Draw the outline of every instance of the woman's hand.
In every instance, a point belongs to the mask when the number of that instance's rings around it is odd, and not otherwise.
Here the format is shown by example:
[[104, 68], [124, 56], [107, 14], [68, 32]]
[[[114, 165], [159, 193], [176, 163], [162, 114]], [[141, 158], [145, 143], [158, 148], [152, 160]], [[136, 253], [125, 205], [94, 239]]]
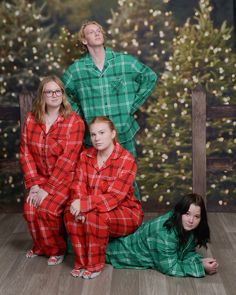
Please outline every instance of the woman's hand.
[[37, 208], [48, 194], [47, 192], [38, 186], [37, 185], [32, 187], [31, 188], [29, 194], [27, 198], [27, 202], [31, 205], [35, 206]]
[[48, 192], [41, 188], [38, 192], [37, 197], [38, 197], [37, 200], [37, 205], [36, 203], [37, 207], [38, 207], [47, 196], [48, 194]]
[[78, 217], [80, 213], [80, 200], [77, 199], [73, 201], [70, 207], [70, 211], [73, 216]]
[[28, 198], [27, 196], [26, 202], [30, 204], [30, 205], [34, 205], [34, 202], [37, 197], [37, 194], [40, 189], [41, 188], [37, 185], [35, 185], [31, 187], [29, 193]]
[[217, 271], [217, 269], [219, 265], [216, 260], [217, 259], [211, 258], [204, 258], [203, 260], [202, 258], [203, 265], [206, 272], [206, 273], [211, 275], [212, 274], [216, 273]]
[[36, 194], [39, 190], [41, 188], [37, 185], [35, 185], [31, 187], [29, 192], [29, 196], [32, 195]]

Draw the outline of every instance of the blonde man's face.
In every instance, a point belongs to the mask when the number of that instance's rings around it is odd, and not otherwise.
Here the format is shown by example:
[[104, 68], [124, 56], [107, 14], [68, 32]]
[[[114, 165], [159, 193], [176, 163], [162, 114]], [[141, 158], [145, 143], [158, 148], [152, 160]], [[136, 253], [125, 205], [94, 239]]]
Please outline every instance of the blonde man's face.
[[101, 29], [101, 28], [94, 24], [88, 24], [84, 29], [84, 39], [82, 40], [83, 44], [87, 46], [88, 47], [94, 47], [103, 46], [104, 42], [104, 38], [103, 33]]

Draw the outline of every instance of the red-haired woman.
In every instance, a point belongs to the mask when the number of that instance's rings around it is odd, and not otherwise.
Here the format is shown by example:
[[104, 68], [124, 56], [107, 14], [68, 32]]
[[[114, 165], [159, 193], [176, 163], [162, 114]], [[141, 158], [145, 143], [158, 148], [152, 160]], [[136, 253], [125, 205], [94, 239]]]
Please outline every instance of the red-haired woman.
[[71, 188], [72, 192], [71, 198], [66, 209], [64, 218], [67, 231], [71, 241], [75, 257], [75, 261], [74, 268], [71, 273], [73, 277], [82, 277], [86, 279], [92, 279], [99, 275], [104, 267], [105, 263], [105, 252], [109, 237], [118, 237], [128, 235], [136, 230], [141, 224], [143, 217], [143, 213], [140, 202], [135, 198], [133, 184], [136, 172], [136, 165], [134, 157], [119, 144], [116, 139], [116, 131], [112, 122], [106, 117], [96, 117], [89, 125], [90, 134], [93, 147], [81, 153], [80, 160], [76, 171], [76, 175]]
[[25, 186], [29, 191], [24, 206], [24, 216], [27, 222], [33, 241], [33, 245], [31, 249], [27, 251], [26, 257], [30, 258], [40, 255], [49, 256], [48, 265], [56, 265], [63, 261], [66, 248], [66, 244], [63, 237], [63, 221], [62, 214], [69, 195], [69, 188], [72, 182], [74, 176], [77, 159], [81, 150], [84, 133], [84, 124], [80, 116], [72, 111], [64, 93], [64, 86], [60, 79], [55, 76], [48, 76], [42, 80], [39, 86], [36, 100], [35, 100], [32, 112], [28, 114], [25, 122], [21, 140], [20, 151], [20, 159], [24, 176]]

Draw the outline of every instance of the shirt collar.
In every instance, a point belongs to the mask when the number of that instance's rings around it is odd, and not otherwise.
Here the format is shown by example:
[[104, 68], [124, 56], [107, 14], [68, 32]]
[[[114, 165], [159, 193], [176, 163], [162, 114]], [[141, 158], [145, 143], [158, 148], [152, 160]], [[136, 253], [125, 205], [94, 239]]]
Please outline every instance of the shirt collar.
[[57, 120], [57, 122], [61, 122], [64, 121], [64, 117], [60, 114], [59, 113]]
[[[112, 60], [115, 56], [114, 52], [108, 47], [106, 47], [105, 50], [105, 63], [110, 60]], [[89, 51], [84, 57], [84, 61], [86, 65], [94, 65], [94, 63], [90, 54], [89, 55]]]
[[108, 61], [114, 58], [115, 58], [115, 53], [110, 49], [112, 48], [107, 47], [105, 48], [106, 52], [106, 61]]

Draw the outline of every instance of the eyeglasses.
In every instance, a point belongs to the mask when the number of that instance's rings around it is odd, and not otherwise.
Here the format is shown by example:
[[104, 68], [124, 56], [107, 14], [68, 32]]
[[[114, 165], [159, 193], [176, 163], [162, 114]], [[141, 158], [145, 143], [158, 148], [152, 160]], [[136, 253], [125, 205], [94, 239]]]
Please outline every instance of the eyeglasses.
[[63, 92], [61, 89], [56, 89], [58, 90], [48, 90], [44, 91], [44, 94], [48, 97], [52, 97], [55, 93], [57, 97], [61, 96]]

